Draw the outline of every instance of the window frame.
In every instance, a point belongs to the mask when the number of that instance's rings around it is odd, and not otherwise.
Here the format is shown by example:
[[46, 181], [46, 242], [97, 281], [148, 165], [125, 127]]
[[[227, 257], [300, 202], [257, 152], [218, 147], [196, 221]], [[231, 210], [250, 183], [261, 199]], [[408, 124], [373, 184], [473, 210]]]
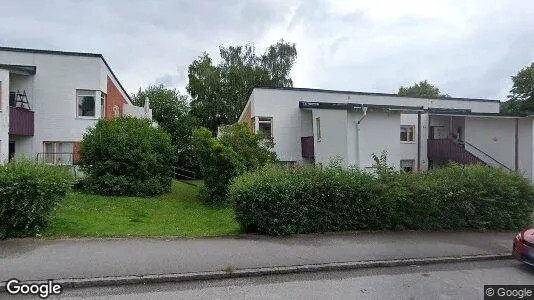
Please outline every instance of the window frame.
[[[402, 143], [406, 143], [411, 144], [416, 143], [416, 138], [415, 125], [401, 125], [400, 128], [400, 136], [399, 136], [401, 144]], [[407, 128], [406, 131], [406, 140], [402, 140], [403, 127]], [[412, 139], [410, 141], [410, 128], [411, 130], [411, 137]]]
[[[79, 119], [98, 119], [100, 118], [97, 113], [97, 108], [98, 104], [97, 99], [99, 99], [98, 95], [97, 97], [97, 92], [104, 93], [98, 90], [86, 89], [76, 89], [76, 118]], [[94, 97], [94, 116], [81, 116], [79, 107], [80, 103], [80, 92], [92, 92]], [[102, 112], [100, 112], [101, 116]], [[84, 95], [87, 96], [89, 95]]]
[[[399, 166], [401, 170], [403, 170], [405, 172], [415, 172], [416, 168], [415, 159], [401, 159], [400, 162]], [[402, 165], [403, 165], [403, 162], [410, 162], [412, 166], [410, 171], [406, 171]]]
[[317, 142], [321, 142], [322, 137], [321, 128], [321, 122], [320, 117], [316, 117], [315, 119], [316, 133], [316, 138]]
[[[74, 163], [74, 152], [75, 144], [78, 142], [70, 141], [43, 141], [43, 156], [44, 154], [43, 160], [45, 164], [58, 165], [73, 165]], [[71, 144], [72, 152], [71, 151], [70, 163], [64, 164], [66, 163], [60, 163], [60, 159], [58, 159], [58, 154], [66, 154], [70, 152], [67, 152], [58, 152], [58, 148], [59, 144]], [[46, 149], [46, 144], [51, 144], [52, 146], [52, 152], [47, 152]], [[47, 159], [47, 154], [51, 154], [52, 156], [52, 160], [50, 163]]]
[[[257, 129], [256, 131], [255, 129], [255, 133], [262, 133], [264, 136], [265, 141], [266, 140], [271, 140], [271, 142], [274, 138], [274, 119], [273, 117], [259, 116], [254, 117], [257, 119]], [[270, 124], [270, 136], [269, 138], [265, 137], [265, 134], [262, 132], [260, 132], [260, 123], [266, 123], [269, 122]], [[268, 119], [268, 121], [266, 120], [260, 120], [263, 119]], [[256, 129], [256, 125], [255, 128]]]

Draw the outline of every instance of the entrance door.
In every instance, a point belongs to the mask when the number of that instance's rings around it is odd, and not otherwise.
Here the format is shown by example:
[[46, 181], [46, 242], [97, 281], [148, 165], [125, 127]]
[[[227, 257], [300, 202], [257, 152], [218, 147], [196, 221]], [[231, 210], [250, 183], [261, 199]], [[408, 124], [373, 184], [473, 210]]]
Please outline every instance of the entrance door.
[[14, 157], [15, 153], [15, 142], [9, 142], [8, 153], [8, 159], [10, 160]]

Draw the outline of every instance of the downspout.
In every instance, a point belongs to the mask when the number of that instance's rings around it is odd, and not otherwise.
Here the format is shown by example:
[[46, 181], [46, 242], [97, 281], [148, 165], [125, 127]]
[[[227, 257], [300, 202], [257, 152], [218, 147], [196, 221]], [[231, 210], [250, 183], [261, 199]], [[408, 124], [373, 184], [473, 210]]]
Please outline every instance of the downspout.
[[519, 170], [519, 120], [517, 117], [515, 120], [515, 171], [518, 172]]
[[417, 122], [417, 171], [421, 171], [421, 128], [421, 114], [420, 110], [417, 114], [418, 119]]
[[356, 132], [357, 136], [356, 141], [357, 145], [356, 146], [356, 157], [357, 167], [359, 170], [361, 166], [360, 161], [360, 124], [362, 121], [362, 120], [366, 118], [367, 112], [367, 107], [362, 106], [362, 110], [363, 114], [361, 118], [356, 123]]

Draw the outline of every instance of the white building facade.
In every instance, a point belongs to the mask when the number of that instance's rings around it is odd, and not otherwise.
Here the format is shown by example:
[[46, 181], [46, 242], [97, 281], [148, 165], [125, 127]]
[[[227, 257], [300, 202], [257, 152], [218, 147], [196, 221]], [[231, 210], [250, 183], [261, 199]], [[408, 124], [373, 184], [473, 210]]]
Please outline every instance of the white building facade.
[[456, 98], [424, 98], [400, 97], [394, 94], [371, 93], [294, 88], [254, 88], [239, 120], [248, 123], [250, 128], [256, 132], [261, 132], [274, 141], [274, 150], [282, 162], [291, 163], [325, 165], [335, 157], [345, 165], [371, 170], [374, 164], [373, 155], [379, 156], [386, 150], [388, 164], [397, 169], [401, 168], [407, 171], [428, 170], [452, 161], [463, 164], [482, 163], [520, 172], [526, 178], [533, 181], [534, 158], [533, 143], [534, 129], [532, 118], [528, 116], [504, 114], [499, 113], [500, 102], [496, 100]]
[[72, 164], [76, 158], [79, 145], [84, 133], [100, 119], [128, 115], [150, 118], [152, 113], [148, 106], [144, 108], [133, 106], [127, 93], [118, 80], [101, 54], [0, 47], [0, 163], [4, 163], [13, 157], [22, 156], [40, 159], [50, 163], [61, 164]]

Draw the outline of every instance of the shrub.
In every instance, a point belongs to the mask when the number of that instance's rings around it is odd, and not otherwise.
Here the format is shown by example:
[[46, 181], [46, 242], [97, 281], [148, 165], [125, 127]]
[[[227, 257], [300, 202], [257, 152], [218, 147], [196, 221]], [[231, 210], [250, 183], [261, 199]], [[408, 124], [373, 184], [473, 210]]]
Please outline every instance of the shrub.
[[170, 190], [172, 179], [171, 159], [172, 155], [172, 148], [170, 136], [162, 129], [151, 125], [149, 120], [130, 117], [123, 117], [110, 120], [101, 120], [84, 135], [80, 151], [80, 164], [87, 177], [83, 182], [89, 192], [103, 195], [150, 196], [164, 193]]
[[0, 238], [31, 236], [46, 227], [48, 214], [53, 211], [57, 204], [67, 193], [74, 183], [74, 179], [68, 170], [53, 166], [36, 163], [31, 161], [18, 159], [0, 167]]
[[211, 132], [205, 128], [201, 128], [194, 130], [192, 140], [193, 149], [194, 149], [201, 161], [203, 177], [205, 181], [204, 187], [201, 191], [201, 198], [206, 203], [212, 205], [218, 205], [225, 204], [228, 199], [228, 189], [233, 178], [245, 171], [253, 170], [270, 162], [274, 162], [276, 158], [275, 154], [270, 151], [269, 148], [262, 145], [263, 139], [263, 135], [251, 133], [244, 123], [240, 123], [224, 127], [221, 131], [222, 135], [219, 139], [213, 138]]
[[358, 170], [349, 170], [331, 166], [323, 169], [300, 166], [292, 169], [268, 167], [237, 177], [230, 188], [230, 197], [235, 206], [235, 217], [245, 231], [276, 235], [317, 232], [360, 230], [400, 230], [404, 229], [425, 230], [458, 229], [517, 229], [528, 225], [534, 206], [534, 192], [529, 182], [516, 173], [481, 165], [471, 166], [452, 165], [446, 168], [424, 173], [409, 173], [377, 170], [377, 177]]

